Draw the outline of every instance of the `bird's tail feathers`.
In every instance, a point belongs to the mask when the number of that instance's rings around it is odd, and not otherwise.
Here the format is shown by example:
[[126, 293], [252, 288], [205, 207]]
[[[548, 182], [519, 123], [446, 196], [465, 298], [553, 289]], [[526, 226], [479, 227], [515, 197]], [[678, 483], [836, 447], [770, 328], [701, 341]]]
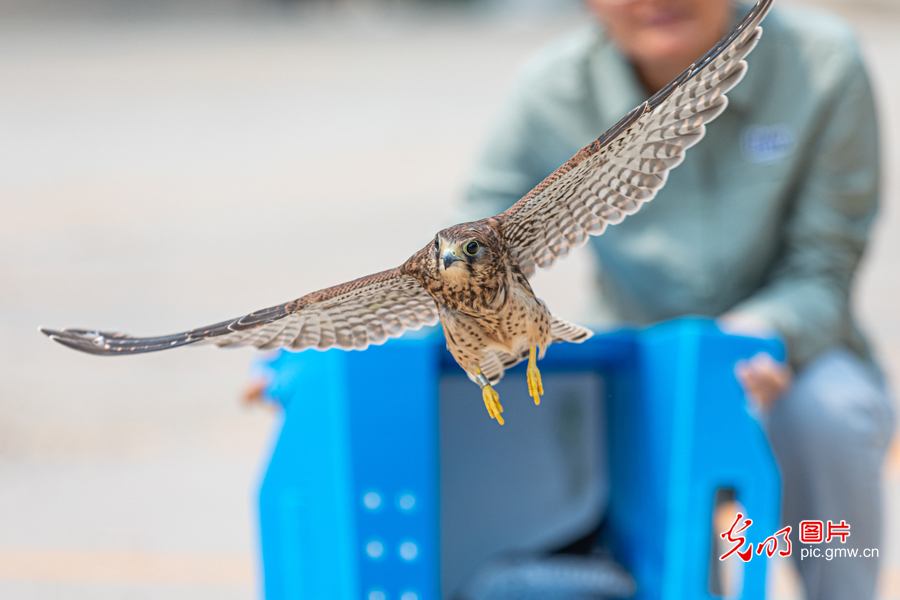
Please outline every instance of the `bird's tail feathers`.
[[588, 339], [594, 335], [593, 331], [580, 325], [566, 321], [552, 314], [551, 327], [552, 343], [565, 342], [580, 343]]

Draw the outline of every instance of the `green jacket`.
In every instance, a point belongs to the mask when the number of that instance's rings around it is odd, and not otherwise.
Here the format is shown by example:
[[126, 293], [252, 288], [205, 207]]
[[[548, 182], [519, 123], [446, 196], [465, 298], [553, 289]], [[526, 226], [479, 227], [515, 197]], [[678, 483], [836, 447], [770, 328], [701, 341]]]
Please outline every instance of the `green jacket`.
[[[843, 344], [864, 357], [869, 354], [850, 314], [850, 285], [868, 238], [879, 195], [878, 130], [871, 88], [856, 40], [845, 24], [821, 12], [778, 7], [764, 20], [762, 41], [748, 58], [749, 70], [743, 81], [729, 93], [729, 106], [673, 172], [656, 199], [588, 244], [596, 252], [601, 293], [597, 316], [609, 322], [647, 323], [687, 314], [717, 316], [734, 310], [760, 317], [780, 331], [787, 341], [791, 362], [799, 367], [832, 345]], [[478, 218], [503, 211], [647, 97], [630, 64], [597, 26], [590, 26], [546, 47], [525, 67], [473, 173], [463, 208], [468, 218]]]

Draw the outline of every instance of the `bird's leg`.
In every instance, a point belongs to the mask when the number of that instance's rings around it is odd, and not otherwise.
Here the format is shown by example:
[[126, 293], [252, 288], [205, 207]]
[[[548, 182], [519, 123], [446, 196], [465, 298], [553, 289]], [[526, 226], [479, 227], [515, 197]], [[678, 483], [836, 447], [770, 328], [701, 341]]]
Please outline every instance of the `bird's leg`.
[[478, 365], [475, 366], [476, 381], [482, 387], [483, 400], [488, 412], [492, 419], [496, 419], [500, 425], [504, 425], [504, 420], [502, 416], [503, 408], [499, 401], [499, 396], [483, 373]]
[[530, 345], [529, 354], [529, 361], [527, 369], [527, 378], [529, 393], [534, 399], [536, 405], [540, 405], [540, 398], [543, 393], [542, 381], [541, 376], [536, 364], [536, 345]]

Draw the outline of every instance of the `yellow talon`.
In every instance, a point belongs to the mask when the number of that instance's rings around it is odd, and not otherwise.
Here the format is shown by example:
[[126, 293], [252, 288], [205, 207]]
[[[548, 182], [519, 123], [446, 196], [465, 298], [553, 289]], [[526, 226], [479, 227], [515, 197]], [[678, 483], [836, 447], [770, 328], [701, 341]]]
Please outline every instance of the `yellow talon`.
[[503, 408], [499, 401], [499, 396], [492, 386], [488, 384], [482, 388], [483, 399], [488, 412], [492, 419], [496, 419], [500, 425], [504, 425], [504, 420], [501, 414], [503, 412]]
[[503, 408], [499, 401], [499, 396], [490, 384], [488, 379], [484, 375], [478, 365], [475, 365], [475, 381], [482, 387], [483, 399], [488, 412], [492, 419], [496, 419], [503, 426], [504, 421], [501, 415]]
[[541, 375], [536, 364], [536, 346], [531, 344], [529, 352], [529, 361], [527, 369], [527, 378], [529, 393], [534, 399], [536, 405], [540, 405], [540, 396], [544, 393], [542, 385]]

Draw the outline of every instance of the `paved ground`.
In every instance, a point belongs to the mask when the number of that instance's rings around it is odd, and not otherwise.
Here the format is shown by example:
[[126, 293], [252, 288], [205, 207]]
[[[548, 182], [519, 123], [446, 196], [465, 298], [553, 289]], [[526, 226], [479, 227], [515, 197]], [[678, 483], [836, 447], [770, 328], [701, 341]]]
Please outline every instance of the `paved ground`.
[[[265, 410], [243, 410], [237, 400], [251, 353], [200, 349], [105, 361], [66, 351], [37, 336], [36, 325], [84, 325], [151, 333], [174, 331], [241, 314], [326, 285], [400, 263], [448, 219], [486, 127], [522, 59], [537, 46], [573, 25], [579, 16], [510, 18], [499, 14], [378, 13], [346, 9], [338, 13], [253, 12], [213, 19], [201, 14], [178, 20], [122, 18], [76, 22], [12, 19], [0, 22], [0, 346], [0, 598], [252, 598], [255, 594], [253, 491], [273, 420]], [[885, 169], [889, 191], [873, 248], [859, 282], [856, 305], [894, 376], [900, 377], [900, 273], [900, 173]], [[900, 15], [874, 10], [850, 14], [863, 36], [885, 119], [886, 165], [897, 165], [900, 154]], [[560, 314], [576, 317], [584, 311], [588, 290], [573, 284], [590, 264], [578, 254], [538, 280], [535, 287]], [[896, 445], [885, 474], [889, 501], [883, 598], [900, 598], [900, 448]], [[773, 597], [792, 598], [797, 594], [788, 569], [773, 580]]]

